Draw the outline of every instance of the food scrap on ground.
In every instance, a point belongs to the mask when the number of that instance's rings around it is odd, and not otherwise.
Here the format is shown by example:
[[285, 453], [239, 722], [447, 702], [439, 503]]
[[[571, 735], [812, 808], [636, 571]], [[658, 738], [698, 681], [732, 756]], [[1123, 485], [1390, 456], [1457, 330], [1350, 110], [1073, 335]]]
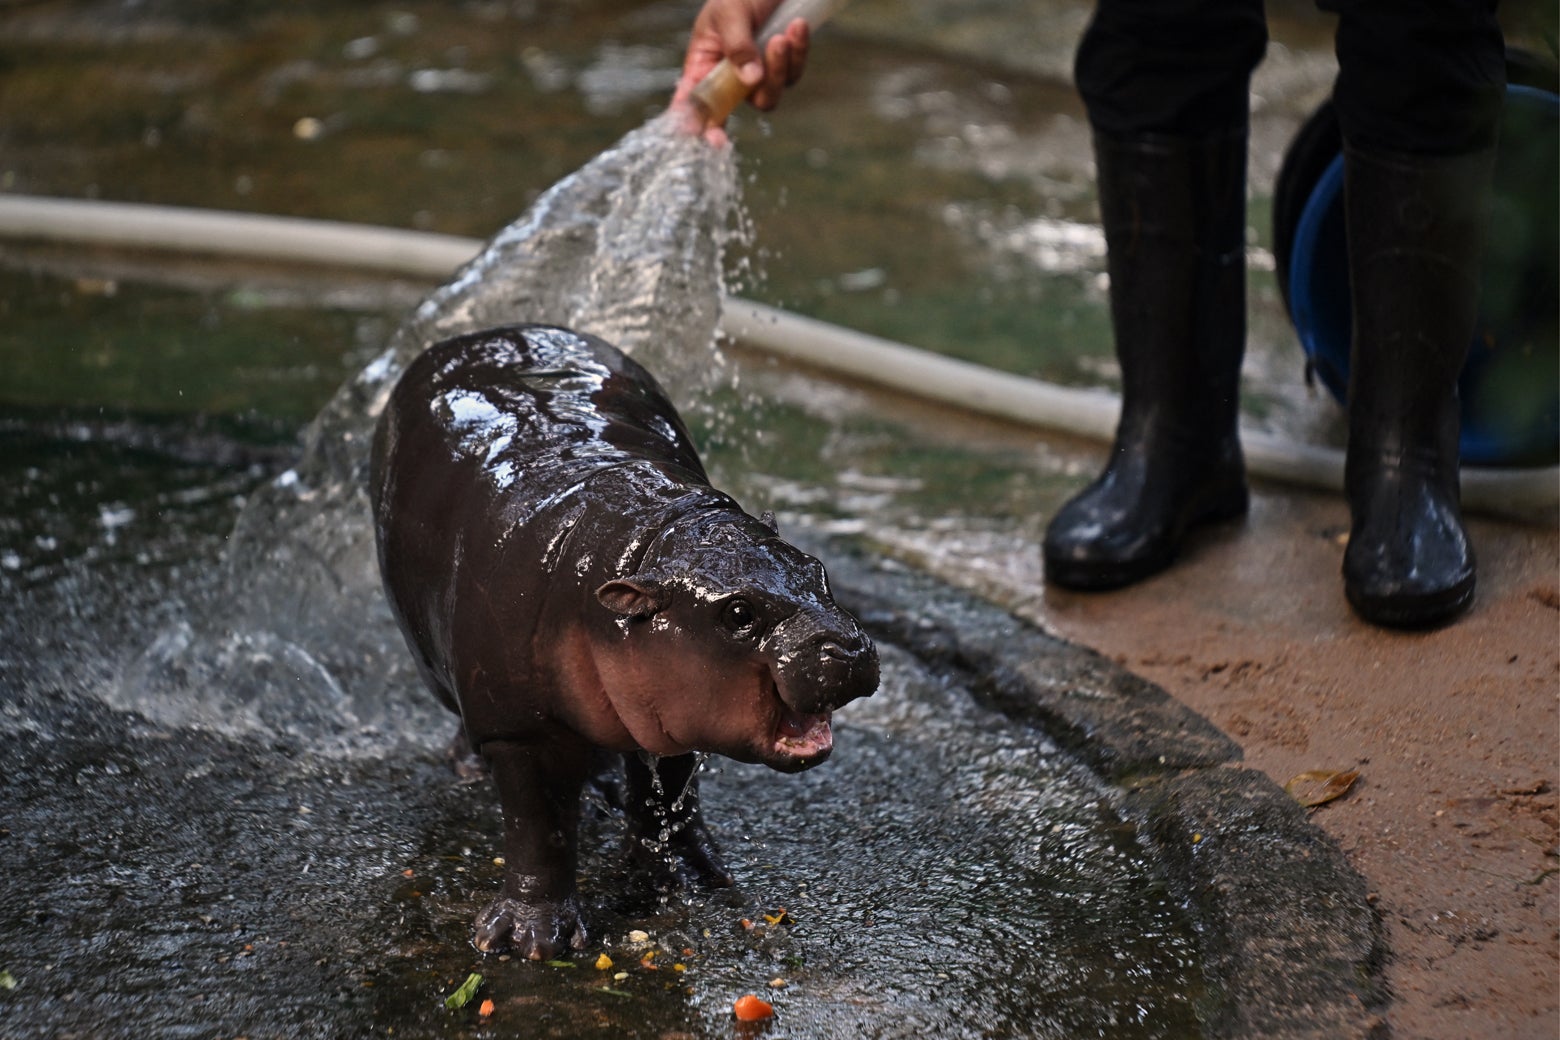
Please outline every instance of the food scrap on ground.
[[483, 976], [479, 973], [470, 973], [460, 987], [447, 997], [444, 1002], [445, 1007], [450, 1010], [455, 1010], [466, 1006], [476, 994], [483, 981]]
[[479, 1007], [478, 1014], [483, 1018], [489, 1017], [494, 1013], [495, 1007], [494, 1002], [490, 999], [485, 999]]
[[734, 1004], [733, 1011], [735, 1016], [738, 1020], [747, 1022], [760, 1021], [773, 1017], [774, 1010], [772, 1005], [752, 994], [747, 994], [737, 999]]
[[606, 953], [602, 953], [598, 957], [594, 965], [597, 970], [605, 971], [613, 968], [613, 961]]

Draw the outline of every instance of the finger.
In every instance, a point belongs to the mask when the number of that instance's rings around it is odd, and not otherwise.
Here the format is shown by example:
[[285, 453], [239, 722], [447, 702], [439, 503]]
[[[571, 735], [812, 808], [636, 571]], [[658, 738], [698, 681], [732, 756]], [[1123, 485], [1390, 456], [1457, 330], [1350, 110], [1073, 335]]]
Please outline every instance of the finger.
[[789, 41], [783, 33], [768, 40], [764, 55], [764, 73], [761, 81], [754, 89], [748, 98], [754, 107], [767, 112], [777, 106], [787, 83], [791, 82], [790, 67], [791, 58]]
[[786, 86], [793, 85], [800, 79], [805, 67], [810, 47], [810, 27], [803, 19], [796, 19], [788, 27], [785, 35], [789, 43], [790, 58]]

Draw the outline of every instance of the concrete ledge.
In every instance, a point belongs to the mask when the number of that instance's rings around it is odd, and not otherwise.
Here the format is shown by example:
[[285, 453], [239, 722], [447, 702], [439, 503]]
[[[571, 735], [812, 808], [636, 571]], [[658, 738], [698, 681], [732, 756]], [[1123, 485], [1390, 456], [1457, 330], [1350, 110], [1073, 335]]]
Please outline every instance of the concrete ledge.
[[1199, 928], [1210, 1000], [1204, 1036], [1235, 1040], [1341, 1040], [1384, 1037], [1386, 992], [1379, 972], [1385, 952], [1379, 921], [1366, 900], [1366, 886], [1334, 842], [1308, 820], [1305, 810], [1265, 774], [1239, 766], [1240, 747], [1203, 718], [1148, 682], [1091, 650], [1062, 641], [986, 602], [893, 562], [865, 559], [840, 544], [810, 547], [826, 559], [837, 598], [859, 616], [875, 637], [899, 646], [966, 685], [989, 707], [1044, 733], [1079, 757], [1116, 793], [1116, 806], [1163, 865], [1169, 882], [1185, 899]]

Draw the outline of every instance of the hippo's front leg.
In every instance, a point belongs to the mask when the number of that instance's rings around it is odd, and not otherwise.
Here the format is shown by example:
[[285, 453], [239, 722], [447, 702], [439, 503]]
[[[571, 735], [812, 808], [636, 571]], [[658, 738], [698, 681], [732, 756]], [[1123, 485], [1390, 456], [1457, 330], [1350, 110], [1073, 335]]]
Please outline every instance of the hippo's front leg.
[[652, 766], [637, 754], [625, 754], [627, 838], [631, 858], [663, 888], [706, 887], [730, 887], [734, 881], [703, 818], [699, 802], [697, 771], [700, 756], [691, 754], [654, 758]]
[[474, 944], [485, 953], [509, 949], [534, 961], [558, 957], [566, 948], [581, 949], [587, 943], [576, 892], [576, 880], [580, 795], [590, 755], [583, 746], [492, 741], [484, 743], [481, 749], [497, 785], [504, 821], [505, 877], [502, 894], [476, 916]]

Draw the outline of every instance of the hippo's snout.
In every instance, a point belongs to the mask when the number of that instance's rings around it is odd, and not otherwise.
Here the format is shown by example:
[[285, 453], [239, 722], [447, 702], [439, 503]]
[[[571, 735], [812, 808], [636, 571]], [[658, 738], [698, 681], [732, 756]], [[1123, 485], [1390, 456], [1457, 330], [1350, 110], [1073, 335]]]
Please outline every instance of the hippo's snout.
[[853, 625], [848, 630], [836, 625], [824, 626], [815, 618], [792, 618], [777, 628], [776, 635], [784, 639], [781, 652], [776, 654], [782, 699], [794, 709], [808, 714], [829, 712], [853, 700], [874, 693], [879, 681], [879, 663], [876, 649], [869, 636]]

